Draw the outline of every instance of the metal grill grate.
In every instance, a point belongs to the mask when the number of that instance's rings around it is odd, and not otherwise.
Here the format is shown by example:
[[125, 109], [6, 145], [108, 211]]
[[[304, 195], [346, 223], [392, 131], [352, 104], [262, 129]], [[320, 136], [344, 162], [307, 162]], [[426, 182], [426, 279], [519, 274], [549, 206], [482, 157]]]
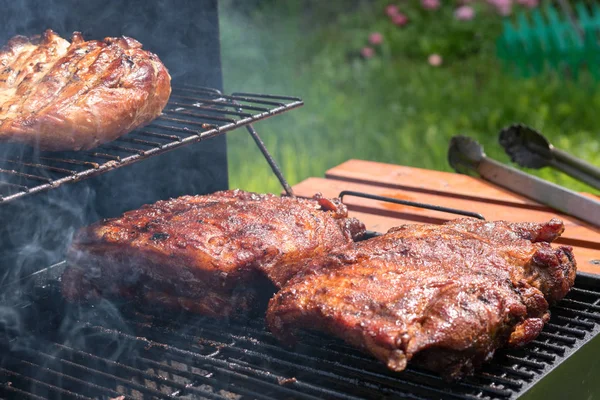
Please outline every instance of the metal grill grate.
[[[432, 398], [457, 399], [506, 399], [518, 397], [599, 333], [600, 327], [600, 291], [596, 278], [591, 286], [579, 277], [575, 288], [553, 309], [552, 318], [538, 338], [524, 349], [502, 351], [478, 374], [461, 382], [447, 383], [436, 375], [412, 367], [402, 373], [390, 372], [380, 363], [337, 340], [317, 334], [306, 333], [295, 349], [283, 348], [266, 329], [263, 319], [225, 323], [197, 316], [186, 316], [173, 323], [173, 316], [149, 315], [125, 306], [117, 322], [109, 325], [103, 311], [93, 311], [73, 324], [77, 336], [65, 336], [54, 332], [20, 347], [17, 337], [12, 343], [0, 345], [4, 360], [0, 373], [0, 397], [12, 398], [88, 399], [130, 398], [239, 399], [312, 399], [317, 398], [346, 399], [396, 397], [417, 399]], [[46, 287], [55, 292], [42, 298], [61, 299], [56, 289]], [[38, 327], [41, 332], [65, 331], [63, 324], [62, 329]], [[55, 305], [48, 304], [48, 313], [57, 313]]]
[[79, 181], [144, 159], [188, 144], [206, 139], [292, 109], [303, 105], [302, 101], [295, 97], [240, 93], [225, 95], [214, 89], [193, 87], [180, 87], [174, 89], [169, 102], [161, 115], [149, 125], [116, 140], [98, 147], [90, 151], [66, 152], [57, 153], [41, 152], [15, 145], [3, 145], [3, 150], [0, 156], [0, 204], [31, 194], [57, 187], [65, 183]]

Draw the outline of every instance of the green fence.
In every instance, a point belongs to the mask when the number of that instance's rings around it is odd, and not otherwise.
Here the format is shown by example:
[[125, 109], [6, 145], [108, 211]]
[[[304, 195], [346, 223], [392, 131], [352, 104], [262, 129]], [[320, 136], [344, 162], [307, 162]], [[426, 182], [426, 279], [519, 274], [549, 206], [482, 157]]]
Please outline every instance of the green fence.
[[582, 71], [587, 70], [596, 79], [600, 79], [600, 45], [598, 40], [600, 31], [600, 6], [595, 2], [590, 5], [582, 3], [576, 4], [573, 10], [573, 19], [559, 12], [553, 5], [549, 4], [527, 12], [519, 12], [512, 21], [508, 19], [504, 21], [503, 32], [497, 43], [497, 50], [498, 56], [511, 71], [520, 76], [527, 77], [535, 75], [545, 70], [557, 71], [567, 77], [577, 79]]

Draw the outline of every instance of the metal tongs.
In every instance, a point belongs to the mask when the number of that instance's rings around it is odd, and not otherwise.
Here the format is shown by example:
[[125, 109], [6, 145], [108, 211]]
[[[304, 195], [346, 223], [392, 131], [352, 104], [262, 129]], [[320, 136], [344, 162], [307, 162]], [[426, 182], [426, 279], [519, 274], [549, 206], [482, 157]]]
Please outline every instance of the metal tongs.
[[590, 164], [568, 153], [555, 148], [541, 133], [529, 127], [522, 125], [513, 125], [501, 130], [499, 137], [499, 141], [513, 162], [517, 163], [521, 167], [538, 169], [549, 166], [561, 171], [574, 178], [584, 182], [593, 187], [600, 190], [600, 168]]
[[475, 140], [465, 136], [455, 136], [451, 140], [448, 152], [448, 160], [450, 164], [457, 172], [479, 177], [517, 193], [530, 198], [541, 203], [600, 227], [600, 201], [583, 196], [575, 192], [503, 164], [487, 157], [482, 146]]

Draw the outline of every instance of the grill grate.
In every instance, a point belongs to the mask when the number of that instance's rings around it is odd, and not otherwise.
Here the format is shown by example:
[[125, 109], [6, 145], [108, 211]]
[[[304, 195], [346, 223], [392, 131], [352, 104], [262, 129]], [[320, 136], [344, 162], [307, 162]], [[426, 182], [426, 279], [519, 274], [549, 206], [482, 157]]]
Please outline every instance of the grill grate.
[[305, 333], [295, 349], [283, 348], [266, 329], [262, 318], [245, 321], [223, 322], [197, 316], [184, 315], [176, 318], [172, 315], [148, 314], [127, 305], [122, 305], [120, 314], [115, 317], [114, 308], [108, 310], [74, 307], [63, 304], [57, 289], [50, 284], [40, 298], [53, 299], [61, 304], [47, 304], [48, 310], [40, 310], [38, 314], [72, 315], [75, 308], [77, 316], [67, 330], [63, 321], [60, 329], [38, 327], [39, 332], [48, 332], [44, 338], [24, 343], [18, 336], [8, 343], [0, 341], [0, 354], [4, 353], [0, 377], [0, 398], [96, 399], [123, 398], [246, 399], [312, 399], [319, 398], [346, 399], [396, 397], [416, 399], [434, 398], [455, 399], [506, 399], [518, 397], [600, 332], [600, 290], [595, 278], [591, 284], [579, 277], [576, 286], [565, 299], [552, 309], [552, 318], [538, 338], [523, 349], [499, 351], [492, 362], [476, 375], [462, 381], [447, 383], [437, 376], [421, 369], [410, 367], [404, 373], [392, 373], [377, 361], [336, 339], [319, 334]]
[[185, 86], [174, 89], [169, 102], [161, 115], [149, 125], [113, 141], [88, 151], [52, 153], [48, 152], [37, 152], [32, 149], [17, 145], [3, 145], [4, 149], [0, 158], [0, 204], [8, 202], [24, 196], [51, 189], [66, 183], [80, 181], [176, 148], [216, 136], [232, 130], [292, 109], [303, 105], [302, 101], [296, 97], [241, 93], [225, 95], [214, 89]]

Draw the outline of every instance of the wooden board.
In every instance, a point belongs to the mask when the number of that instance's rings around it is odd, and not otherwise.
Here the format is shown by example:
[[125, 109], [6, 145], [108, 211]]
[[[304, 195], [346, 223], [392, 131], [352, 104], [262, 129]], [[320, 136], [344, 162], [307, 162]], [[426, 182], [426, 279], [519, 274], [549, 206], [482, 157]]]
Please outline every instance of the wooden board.
[[[326, 178], [309, 178], [293, 187], [294, 191], [298, 196], [310, 197], [318, 191], [329, 197], [338, 196], [342, 190], [350, 190], [411, 201], [425, 203], [481, 213], [487, 220], [527, 221], [543, 222], [553, 218], [563, 219], [566, 228], [565, 232], [558, 242], [573, 246], [580, 272], [600, 273], [600, 230], [575, 218], [561, 214], [545, 206], [478, 179], [463, 175], [359, 160], [351, 160], [327, 171]], [[343, 198], [352, 215], [365, 222], [368, 229], [383, 232], [394, 226], [409, 223], [441, 223], [460, 216], [446, 213], [350, 196]]]

